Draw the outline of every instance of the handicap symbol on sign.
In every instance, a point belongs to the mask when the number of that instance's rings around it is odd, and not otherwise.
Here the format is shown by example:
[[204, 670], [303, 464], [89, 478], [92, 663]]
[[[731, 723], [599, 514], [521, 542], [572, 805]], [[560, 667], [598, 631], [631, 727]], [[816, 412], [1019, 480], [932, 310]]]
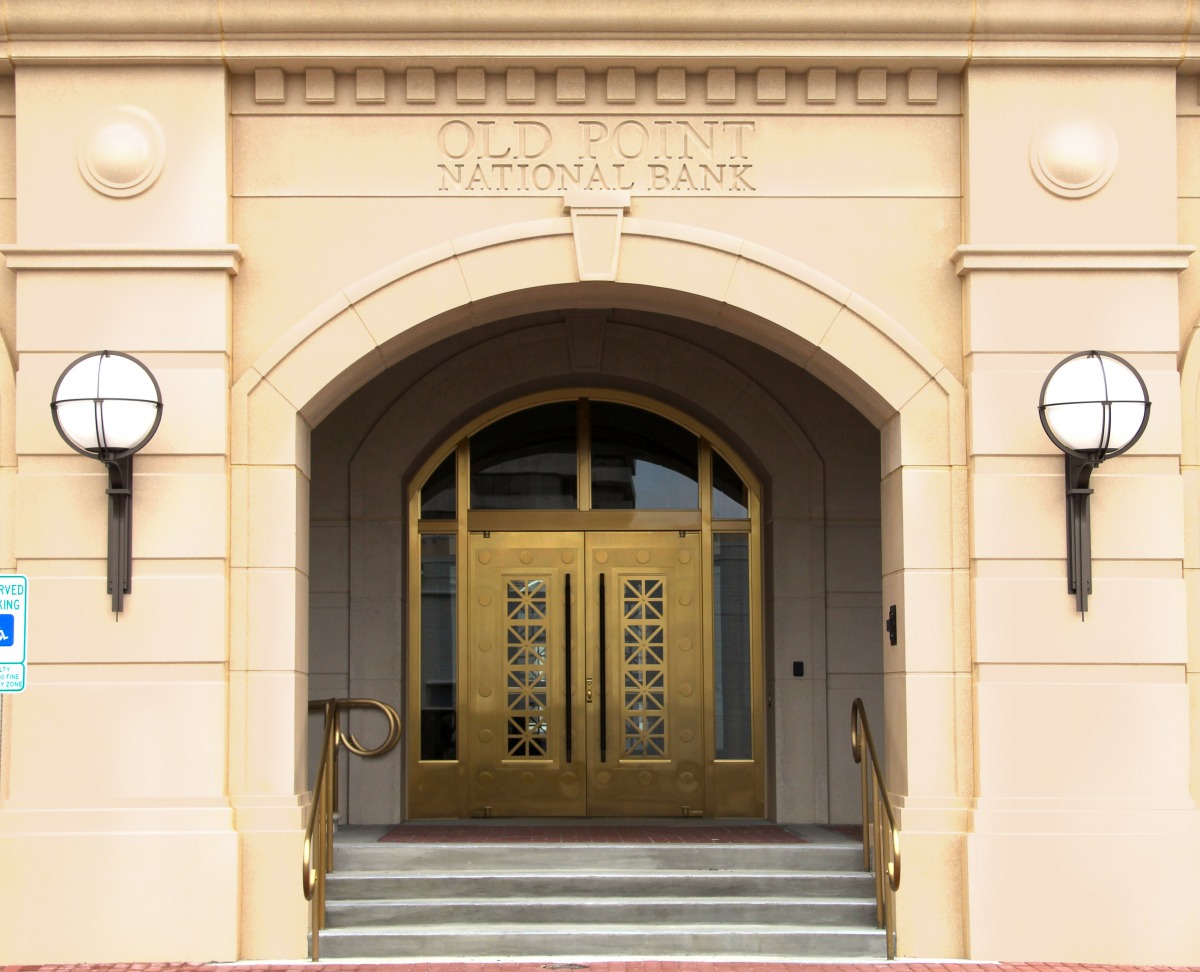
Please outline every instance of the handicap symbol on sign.
[[12, 614], [0, 614], [0, 645], [12, 644], [15, 631], [15, 616]]

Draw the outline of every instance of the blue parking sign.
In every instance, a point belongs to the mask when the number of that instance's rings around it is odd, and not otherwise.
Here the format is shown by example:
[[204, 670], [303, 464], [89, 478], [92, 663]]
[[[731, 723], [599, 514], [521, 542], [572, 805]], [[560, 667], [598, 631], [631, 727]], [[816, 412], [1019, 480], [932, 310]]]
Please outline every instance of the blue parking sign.
[[25, 691], [26, 683], [26, 654], [28, 583], [24, 575], [0, 575], [0, 693]]

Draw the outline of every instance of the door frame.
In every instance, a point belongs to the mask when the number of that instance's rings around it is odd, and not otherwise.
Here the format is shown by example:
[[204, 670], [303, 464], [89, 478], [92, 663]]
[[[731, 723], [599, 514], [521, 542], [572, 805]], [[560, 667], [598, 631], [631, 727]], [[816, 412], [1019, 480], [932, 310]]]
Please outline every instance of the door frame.
[[[459, 746], [455, 759], [427, 760], [421, 759], [421, 539], [431, 534], [454, 536], [456, 575], [455, 624], [456, 712], [467, 712], [461, 693], [469, 670], [466, 632], [470, 625], [468, 598], [456, 595], [466, 586], [470, 534], [480, 532], [588, 533], [694, 531], [701, 537], [701, 627], [706, 659], [713, 641], [713, 533], [738, 533], [748, 535], [749, 630], [751, 654], [752, 754], [747, 760], [716, 760], [712, 753], [712, 732], [707, 732], [704, 806], [708, 816], [715, 816], [718, 791], [744, 795], [738, 817], [766, 816], [767, 741], [766, 659], [762, 556], [762, 489], [758, 478], [738, 453], [710, 429], [687, 414], [647, 397], [604, 388], [582, 387], [523, 396], [480, 414], [443, 442], [416, 471], [407, 484], [406, 632], [405, 673], [405, 808], [407, 818], [464, 818], [470, 816], [467, 768], [461, 736], [470, 731], [468, 718], [458, 721]], [[628, 405], [662, 416], [698, 436], [700, 509], [692, 510], [469, 510], [469, 436], [506, 416], [542, 404], [583, 399]], [[713, 452], [728, 463], [746, 486], [748, 516], [736, 519], [714, 518], [711, 514]], [[456, 510], [454, 520], [421, 520], [421, 487], [451, 455], [455, 460]], [[590, 452], [579, 448], [580, 507], [590, 505]], [[705, 709], [713, 711], [713, 677], [705, 678]]]

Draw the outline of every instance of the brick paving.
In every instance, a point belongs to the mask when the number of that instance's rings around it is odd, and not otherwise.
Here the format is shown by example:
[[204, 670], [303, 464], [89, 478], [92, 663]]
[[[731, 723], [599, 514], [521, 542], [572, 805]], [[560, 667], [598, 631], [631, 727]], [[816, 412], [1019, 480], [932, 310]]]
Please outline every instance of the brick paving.
[[0, 972], [318, 972], [325, 970], [332, 972], [546, 972], [550, 970], [596, 972], [1200, 972], [1200, 966], [1106, 965], [1085, 965], [1066, 962], [945, 962], [935, 961], [847, 962], [841, 965], [830, 962], [724, 961], [528, 961], [519, 962], [467, 961], [461, 962], [330, 962], [326, 965], [307, 962], [274, 962], [270, 964], [202, 965], [175, 964], [171, 962], [142, 962], [114, 965], [0, 965]]
[[616, 844], [791, 844], [808, 843], [805, 839], [777, 825], [768, 823], [687, 825], [681, 823], [633, 825], [549, 823], [545, 824], [404, 824], [396, 826], [379, 838], [379, 842], [398, 843], [455, 843]]

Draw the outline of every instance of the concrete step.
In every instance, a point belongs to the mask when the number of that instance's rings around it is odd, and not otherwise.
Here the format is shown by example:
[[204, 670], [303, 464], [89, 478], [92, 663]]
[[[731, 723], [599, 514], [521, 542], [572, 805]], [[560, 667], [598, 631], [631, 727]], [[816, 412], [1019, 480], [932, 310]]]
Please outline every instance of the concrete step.
[[474, 924], [464, 925], [398, 926], [346, 929], [327, 929], [321, 933], [321, 959], [548, 958], [673, 958], [702, 956], [825, 959], [885, 959], [886, 947], [883, 932], [873, 928], [787, 927], [753, 924], [708, 925], [692, 924], [666, 928], [632, 927], [625, 925], [556, 925], [546, 928], [515, 928], [510, 924]]
[[335, 847], [335, 866], [338, 870], [431, 871], [442, 873], [457, 871], [492, 871], [507, 869], [527, 871], [566, 870], [577, 868], [620, 870], [758, 868], [785, 870], [828, 870], [861, 868], [861, 844], [848, 841], [840, 843], [755, 845], [712, 844], [538, 844], [370, 843], [340, 844]]
[[353, 872], [335, 871], [328, 876], [327, 897], [330, 901], [359, 899], [384, 900], [435, 898], [465, 900], [480, 900], [495, 897], [532, 901], [545, 896], [595, 898], [677, 898], [683, 889], [690, 898], [746, 896], [764, 898], [833, 898], [874, 897], [874, 879], [870, 873], [859, 871], [802, 872], [732, 869], [724, 870], [589, 871], [487, 872], [461, 872], [444, 874], [370, 871]]
[[725, 897], [617, 898], [539, 896], [535, 899], [504, 897], [474, 900], [460, 898], [426, 899], [328, 901], [326, 912], [328, 928], [399, 926], [435, 926], [443, 923], [458, 924], [512, 925], [518, 927], [557, 925], [652, 925], [660, 927], [693, 924], [713, 925], [724, 924], [847, 926], [867, 926], [875, 920], [874, 899]]

